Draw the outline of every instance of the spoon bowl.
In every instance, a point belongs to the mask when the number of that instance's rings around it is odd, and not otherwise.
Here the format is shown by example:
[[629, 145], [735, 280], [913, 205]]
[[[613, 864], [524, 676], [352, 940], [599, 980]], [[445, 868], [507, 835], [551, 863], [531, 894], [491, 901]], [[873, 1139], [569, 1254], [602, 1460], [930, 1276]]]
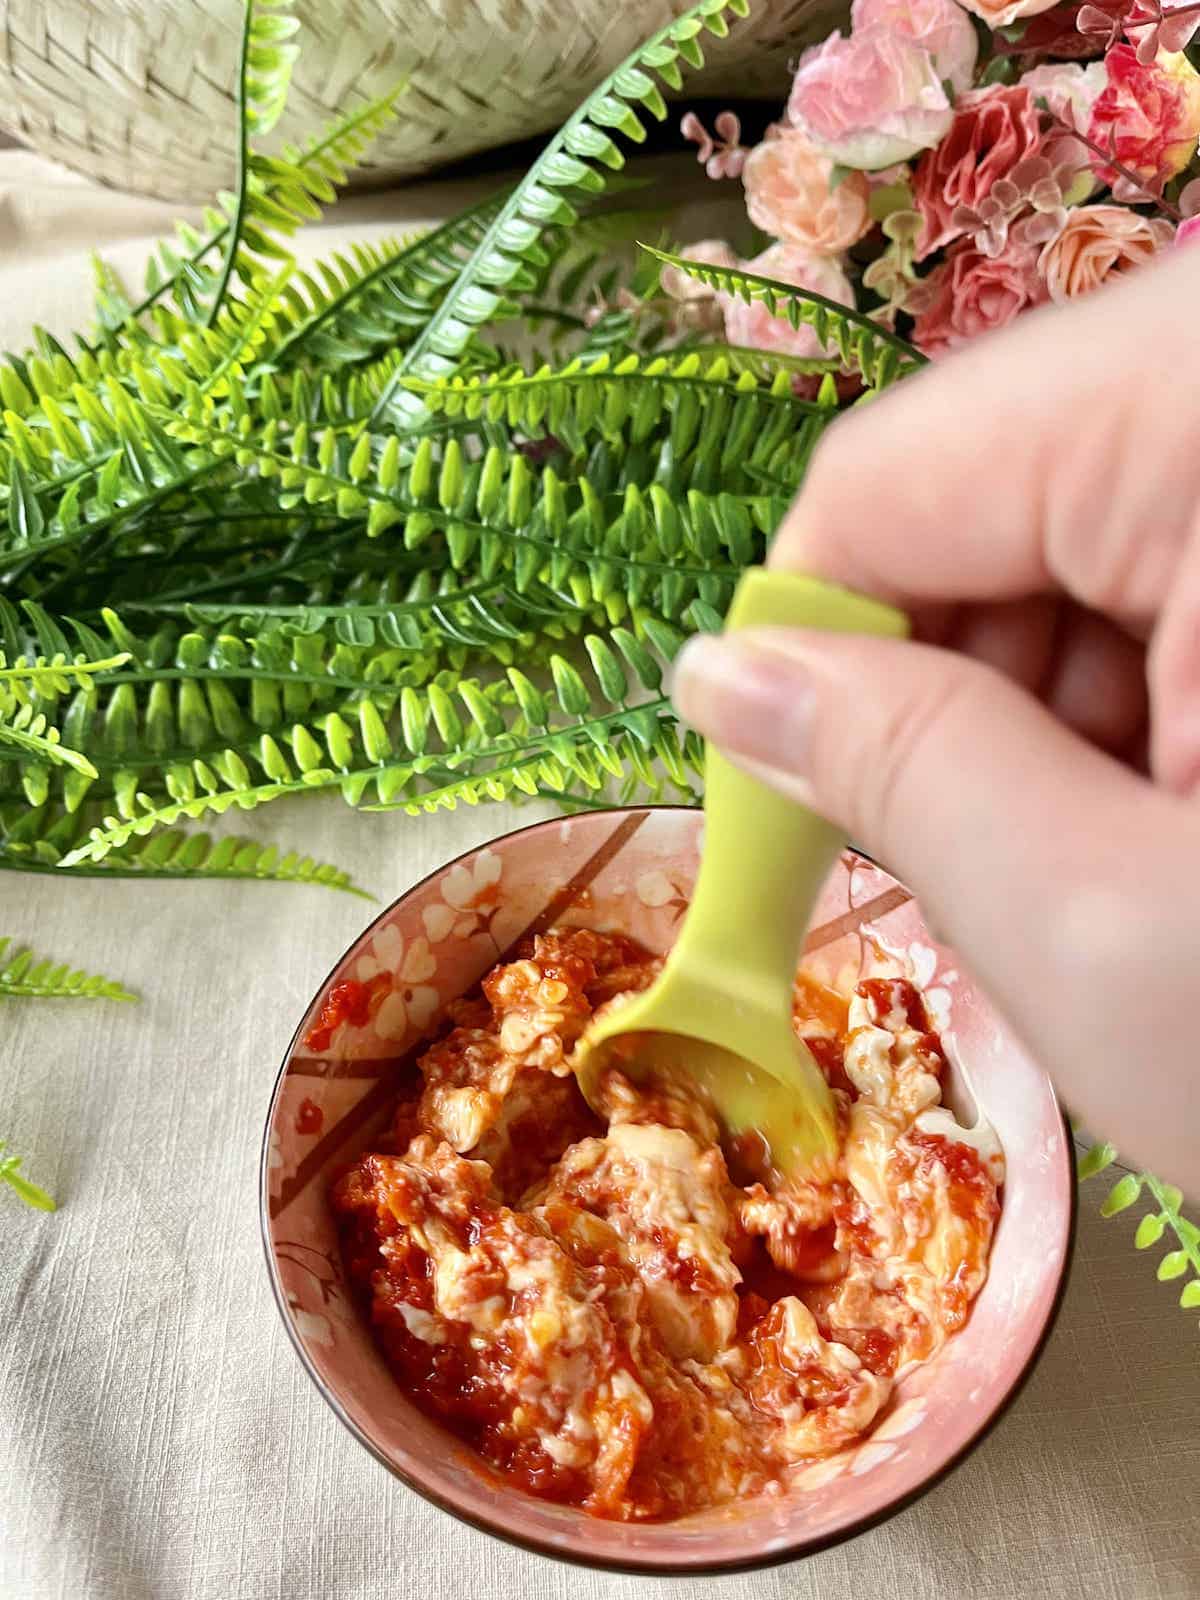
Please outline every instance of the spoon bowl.
[[[789, 1177], [810, 1171], [835, 1156], [835, 1119], [831, 1093], [810, 1052], [792, 1028], [792, 996], [800, 946], [821, 887], [846, 841], [839, 829], [811, 811], [787, 799], [710, 749], [706, 755], [705, 844], [695, 894], [664, 970], [648, 991], [601, 1013], [578, 1044], [573, 1062], [582, 1092], [597, 1111], [604, 1111], [603, 1075], [615, 1067], [634, 1080], [685, 1079], [701, 1090], [730, 1136], [758, 1135], [769, 1148], [771, 1165]], [[753, 567], [743, 575], [730, 608], [726, 632], [753, 626], [792, 626], [898, 637], [907, 633], [907, 620], [891, 607], [811, 578]]]

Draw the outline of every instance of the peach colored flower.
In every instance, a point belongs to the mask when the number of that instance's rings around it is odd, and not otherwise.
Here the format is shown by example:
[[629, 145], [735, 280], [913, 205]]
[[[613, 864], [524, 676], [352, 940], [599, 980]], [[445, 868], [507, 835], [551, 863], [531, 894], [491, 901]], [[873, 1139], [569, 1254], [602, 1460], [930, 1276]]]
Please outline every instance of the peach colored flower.
[[909, 37], [929, 51], [939, 80], [951, 84], [957, 94], [971, 87], [978, 54], [978, 40], [975, 28], [956, 0], [854, 0], [851, 15], [855, 32], [879, 23]]
[[1038, 274], [1038, 249], [1024, 237], [1019, 224], [1010, 234], [1006, 248], [998, 257], [988, 257], [965, 239], [950, 248], [945, 261], [920, 284], [920, 299], [914, 296], [910, 307], [916, 312], [912, 339], [929, 356], [938, 357], [985, 332], [1004, 326], [1023, 311], [1046, 300], [1046, 287]]
[[1057, 0], [960, 0], [966, 10], [976, 15], [992, 30], [1004, 29], [1020, 19], [1035, 16], [1056, 6]]
[[869, 214], [870, 182], [862, 172], [850, 172], [831, 190], [833, 163], [796, 130], [785, 130], [781, 136], [763, 141], [750, 154], [743, 172], [747, 209], [752, 222], [769, 235], [817, 255], [839, 255], [868, 233], [871, 223]]
[[[724, 296], [725, 336], [730, 343], [803, 358], [820, 358], [829, 354], [810, 327], [802, 324], [794, 330], [785, 317], [772, 315], [762, 301], [745, 302], [732, 296]], [[830, 256], [810, 256], [788, 244], [775, 244], [753, 259], [742, 263], [746, 271], [794, 286], [808, 289], [838, 303], [853, 307], [855, 303], [853, 288], [840, 263]]]
[[1042, 250], [1038, 265], [1051, 299], [1061, 304], [1090, 292], [1109, 279], [1148, 262], [1175, 237], [1172, 225], [1160, 218], [1146, 218], [1120, 205], [1095, 205], [1072, 210], [1061, 233]]
[[802, 56], [788, 103], [788, 119], [835, 163], [868, 171], [889, 166], [937, 144], [950, 126], [954, 114], [929, 52], [908, 37], [880, 24], [871, 24], [845, 38], [838, 31]]
[[962, 95], [955, 105], [952, 127], [937, 148], [926, 153], [916, 166], [913, 183], [914, 203], [926, 222], [918, 250], [919, 260], [962, 235], [965, 229], [953, 219], [959, 207], [977, 210], [997, 180], [1007, 177], [1018, 163], [1039, 152], [1042, 140], [1040, 115], [1028, 90], [1021, 87], [992, 86]]
[[[1166, 182], [1184, 169], [1195, 155], [1200, 134], [1200, 77], [1184, 55], [1161, 53], [1149, 64], [1141, 63], [1132, 45], [1118, 44], [1106, 56], [1108, 83], [1094, 104], [1088, 129], [1089, 139], [1110, 153], [1152, 192], [1158, 193]], [[1122, 176], [1117, 170], [1093, 154], [1092, 165], [1099, 179], [1112, 187], [1114, 198], [1124, 201], [1145, 201], [1145, 191]]]

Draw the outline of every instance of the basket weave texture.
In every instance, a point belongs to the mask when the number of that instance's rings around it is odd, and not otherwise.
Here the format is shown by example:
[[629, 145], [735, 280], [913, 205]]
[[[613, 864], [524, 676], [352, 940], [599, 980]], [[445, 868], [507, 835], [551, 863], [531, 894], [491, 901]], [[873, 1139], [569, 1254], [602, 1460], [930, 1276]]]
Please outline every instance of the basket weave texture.
[[[408, 78], [399, 118], [376, 145], [363, 178], [376, 182], [406, 177], [557, 126], [596, 83], [647, 36], [686, 8], [686, 0], [640, 0], [624, 6], [611, 0], [299, 0], [303, 47], [287, 109], [272, 144], [305, 139], [330, 118]], [[45, 155], [113, 186], [175, 200], [200, 202], [231, 180], [235, 165], [233, 100], [241, 0], [0, 0], [0, 126]], [[725, 41], [706, 41], [709, 66], [685, 84], [687, 94], [746, 96], [783, 93], [787, 60], [840, 23], [847, 0], [761, 0]]]

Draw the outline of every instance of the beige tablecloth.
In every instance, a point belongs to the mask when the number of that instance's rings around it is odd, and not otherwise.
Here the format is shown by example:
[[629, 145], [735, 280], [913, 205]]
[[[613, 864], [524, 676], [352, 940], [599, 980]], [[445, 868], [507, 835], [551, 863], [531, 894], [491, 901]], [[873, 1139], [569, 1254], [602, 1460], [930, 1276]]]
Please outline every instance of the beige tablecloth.
[[[57, 1216], [32, 1215], [0, 1192], [0, 1596], [5, 1600], [539, 1600], [632, 1600], [632, 1596], [888, 1600], [1187, 1600], [1200, 1594], [1200, 1330], [1131, 1245], [1131, 1220], [1099, 1221], [1096, 1185], [1084, 1191], [1075, 1273], [1058, 1328], [1033, 1379], [1007, 1418], [966, 1464], [913, 1508], [849, 1545], [765, 1574], [717, 1580], [650, 1581], [578, 1571], [509, 1548], [455, 1523], [398, 1485], [343, 1431], [309, 1384], [283, 1334], [266, 1281], [258, 1235], [256, 1172], [263, 1118], [280, 1057], [304, 1004], [371, 912], [361, 900], [283, 886], [109, 884], [0, 875], [0, 928], [64, 959], [114, 973], [145, 995], [141, 1006], [10, 1004], [0, 1011], [0, 1131], [63, 1204]], [[99, 238], [120, 241], [105, 253], [129, 270], [170, 215], [158, 205], [91, 189], [22, 153], [0, 156], [0, 337], [8, 348], [34, 319], [65, 328], [84, 319], [86, 276], [80, 253]], [[385, 900], [436, 864], [514, 823], [505, 807], [418, 820], [354, 815], [337, 802], [274, 806], [238, 826], [340, 862]], [[470, 189], [442, 185], [356, 203], [349, 229], [440, 214]]]

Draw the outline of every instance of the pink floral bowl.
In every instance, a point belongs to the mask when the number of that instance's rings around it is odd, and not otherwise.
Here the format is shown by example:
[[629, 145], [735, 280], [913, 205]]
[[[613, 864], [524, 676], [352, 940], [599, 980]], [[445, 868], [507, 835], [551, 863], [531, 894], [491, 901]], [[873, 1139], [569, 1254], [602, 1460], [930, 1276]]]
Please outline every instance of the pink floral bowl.
[[[786, 1496], [758, 1497], [665, 1524], [615, 1524], [514, 1491], [465, 1446], [411, 1406], [392, 1378], [347, 1287], [328, 1203], [328, 1184], [384, 1129], [397, 1091], [449, 1002], [467, 991], [526, 935], [559, 924], [623, 930], [657, 952], [670, 947], [694, 883], [702, 840], [703, 815], [690, 809], [649, 808], [591, 813], [518, 830], [447, 865], [396, 901], [358, 938], [314, 999], [291, 1042], [276, 1084], [265, 1131], [261, 1175], [262, 1222], [269, 1274], [288, 1334], [319, 1391], [354, 1435], [404, 1483], [467, 1522], [537, 1552], [590, 1565], [646, 1573], [730, 1571], [783, 1561], [840, 1542], [894, 1513], [928, 1489], [979, 1441], [1017, 1393], [1043, 1348], [1064, 1290], [1074, 1228], [1073, 1148], [1049, 1080], [1001, 1023], [952, 955], [931, 936], [909, 891], [861, 855], [845, 854], [823, 890], [804, 959], [827, 977], [853, 978], [869, 949], [893, 955], [924, 990], [953, 1063], [948, 1102], [970, 1122], [976, 1105], [994, 1126], [1006, 1151], [1007, 1183], [988, 1279], [965, 1329], [930, 1363], [902, 1380], [881, 1422], [863, 1443], [800, 1470]], [[392, 986], [368, 1025], [340, 1024], [318, 1054], [306, 1043], [332, 984], [387, 975]]]

